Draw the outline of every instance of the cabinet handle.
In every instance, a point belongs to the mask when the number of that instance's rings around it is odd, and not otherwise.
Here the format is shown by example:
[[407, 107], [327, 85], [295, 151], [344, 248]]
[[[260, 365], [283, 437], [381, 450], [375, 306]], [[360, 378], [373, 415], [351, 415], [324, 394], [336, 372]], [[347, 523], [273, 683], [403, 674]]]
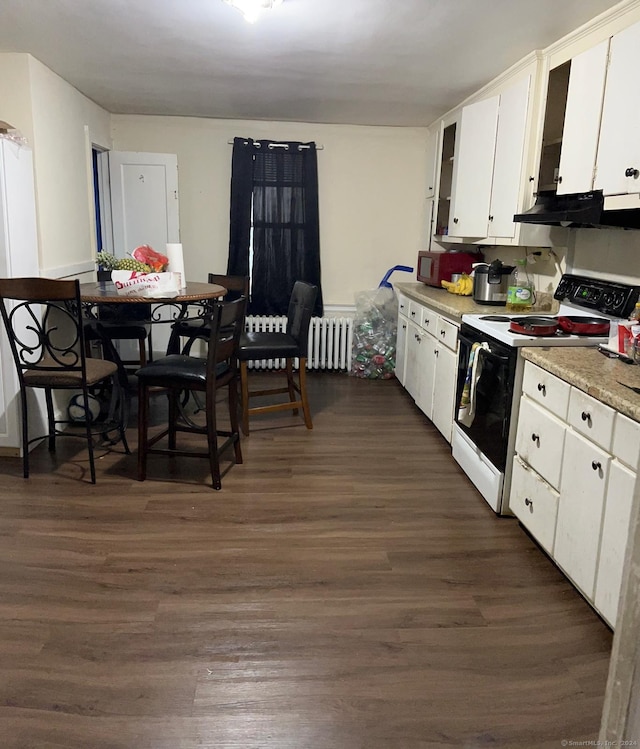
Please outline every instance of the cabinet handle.
[[625, 170], [625, 176], [628, 177], [638, 178], [640, 174], [639, 170], [635, 168], [631, 167]]
[[489, 215], [488, 219], [490, 223], [491, 222], [495, 219], [494, 218], [493, 215]]
[[593, 460], [591, 466], [592, 464], [592, 469], [595, 471], [600, 471], [602, 470], [602, 466], [600, 462]]
[[525, 506], [529, 507], [531, 512], [533, 512], [533, 502], [531, 499], [527, 498], [525, 498]]
[[532, 433], [531, 437], [532, 441], [537, 443], [538, 447], [539, 446], [540, 440], [540, 438], [538, 434], [534, 433]]
[[446, 336], [446, 332], [445, 330], [441, 330], [440, 333], [440, 335], [444, 338]]
[[556, 179], [557, 183], [557, 184], [561, 184], [562, 182], [562, 176], [558, 176], [557, 181]]
[[546, 395], [546, 388], [545, 384], [541, 383], [538, 383], [537, 387], [538, 391], [542, 393], [544, 395]]
[[434, 354], [437, 358], [439, 355], [439, 351], [438, 349], [434, 349]]
[[530, 176], [529, 178], [529, 182], [533, 182], [535, 181], [535, 177], [534, 176]]
[[460, 220], [456, 217], [454, 217], [453, 221], [456, 225], [459, 221]]
[[581, 414], [581, 419], [585, 422], [591, 423], [591, 416], [589, 412], [583, 411]]

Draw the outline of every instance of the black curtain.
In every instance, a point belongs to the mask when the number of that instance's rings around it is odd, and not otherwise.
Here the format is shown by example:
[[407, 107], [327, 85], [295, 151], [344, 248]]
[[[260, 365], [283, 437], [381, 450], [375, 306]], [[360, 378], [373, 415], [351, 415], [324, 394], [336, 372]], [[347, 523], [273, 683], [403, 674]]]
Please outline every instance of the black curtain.
[[[314, 143], [258, 141], [236, 138], [234, 142], [231, 190], [231, 237], [228, 273], [246, 274], [249, 263], [249, 244], [251, 201], [253, 206], [253, 261], [251, 271], [252, 288], [249, 313], [264, 315], [286, 315], [293, 285], [299, 279], [318, 286], [319, 292], [313, 314], [320, 317], [324, 313], [320, 280], [320, 263], [317, 152]], [[247, 188], [248, 160], [252, 161], [251, 190]]]

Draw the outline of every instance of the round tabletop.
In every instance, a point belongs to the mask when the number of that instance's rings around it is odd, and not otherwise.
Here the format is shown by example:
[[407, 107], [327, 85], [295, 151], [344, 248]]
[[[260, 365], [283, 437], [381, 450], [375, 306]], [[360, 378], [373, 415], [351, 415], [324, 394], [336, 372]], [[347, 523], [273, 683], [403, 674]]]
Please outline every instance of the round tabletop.
[[185, 288], [180, 289], [176, 296], [164, 297], [144, 297], [120, 295], [112, 282], [96, 282], [80, 284], [80, 292], [82, 302], [101, 304], [118, 303], [156, 303], [163, 304], [172, 303], [177, 304], [195, 302], [217, 298], [223, 296], [227, 293], [227, 289], [220, 285], [201, 282], [188, 282]]

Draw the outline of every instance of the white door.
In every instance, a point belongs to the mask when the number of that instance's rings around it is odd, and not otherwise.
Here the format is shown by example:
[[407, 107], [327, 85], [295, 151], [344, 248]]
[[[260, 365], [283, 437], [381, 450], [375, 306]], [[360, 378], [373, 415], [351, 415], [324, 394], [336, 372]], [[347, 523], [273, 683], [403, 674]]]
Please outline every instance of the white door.
[[[113, 244], [112, 253], [117, 257], [124, 257], [140, 245], [147, 244], [157, 251], [165, 253], [167, 243], [180, 243], [179, 224], [178, 179], [177, 156], [172, 154], [106, 151], [109, 171]], [[153, 334], [153, 350], [162, 352], [166, 350], [170, 333], [170, 324], [154, 325]], [[121, 341], [118, 346], [121, 356], [127, 359], [137, 357], [136, 349], [131, 342]], [[168, 319], [170, 310], [164, 309], [161, 316]]]
[[113, 252], [118, 257], [124, 257], [139, 245], [147, 244], [157, 251], [164, 252], [167, 243], [179, 243], [179, 217], [177, 156], [172, 154], [109, 151], [108, 155], [111, 195], [111, 205], [113, 229]]
[[560, 159], [557, 194], [565, 194], [591, 191], [593, 183], [593, 171], [595, 166], [609, 47], [609, 39], [606, 40], [572, 59], [571, 64]]

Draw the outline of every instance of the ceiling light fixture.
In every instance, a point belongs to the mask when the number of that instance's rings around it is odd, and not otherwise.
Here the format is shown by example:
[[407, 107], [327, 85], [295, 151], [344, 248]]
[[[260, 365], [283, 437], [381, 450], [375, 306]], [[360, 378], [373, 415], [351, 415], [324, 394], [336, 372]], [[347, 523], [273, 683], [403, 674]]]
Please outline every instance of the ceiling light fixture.
[[240, 11], [247, 22], [253, 23], [259, 18], [261, 11], [275, 8], [283, 2], [283, 0], [225, 0], [223, 1]]

